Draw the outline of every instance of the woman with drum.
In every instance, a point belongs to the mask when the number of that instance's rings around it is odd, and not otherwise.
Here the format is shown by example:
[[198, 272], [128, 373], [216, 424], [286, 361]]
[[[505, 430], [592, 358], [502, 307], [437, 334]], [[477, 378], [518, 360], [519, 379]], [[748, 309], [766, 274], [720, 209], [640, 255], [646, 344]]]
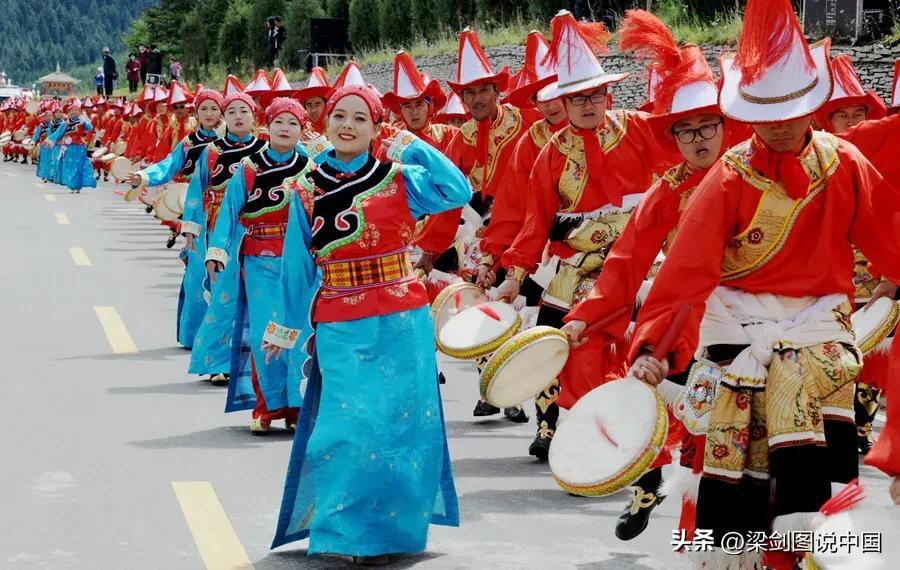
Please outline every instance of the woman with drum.
[[[697, 528], [713, 530], [714, 550], [696, 554], [712, 567], [763, 564], [761, 552], [745, 552], [737, 558], [722, 551], [722, 537], [729, 533], [768, 532], [797, 522], [796, 513], [816, 512], [832, 495], [832, 488], [859, 477], [853, 410], [854, 383], [862, 361], [850, 323], [854, 243], [893, 282], [900, 280], [900, 248], [895, 221], [900, 215], [900, 196], [853, 145], [810, 127], [811, 115], [826, 102], [832, 90], [828, 40], [808, 46], [788, 0], [749, 0], [736, 56], [723, 56], [723, 85], [719, 100], [724, 115], [753, 125], [754, 137], [727, 151], [702, 180], [680, 218], [678, 233], [642, 307], [629, 356], [636, 377], [657, 384], [669, 373], [684, 371], [697, 351], [728, 344], [727, 364], [721, 370], [708, 421], [703, 470], [697, 498]], [[654, 359], [645, 352], [658, 344], [677, 310], [688, 303], [693, 311], [666, 358]]]
[[[263, 333], [273, 313], [274, 295], [280, 281], [281, 257], [288, 218], [288, 208], [294, 187], [311, 188], [305, 176], [310, 166], [309, 158], [298, 150], [298, 144], [309, 120], [300, 103], [292, 99], [277, 98], [266, 109], [269, 143], [263, 150], [242, 160], [228, 184], [220, 212], [206, 252], [206, 266], [211, 275], [222, 272], [228, 264], [239, 266], [241, 278], [237, 283], [221, 283], [219, 291], [239, 300], [236, 325], [233, 329], [231, 370], [226, 411], [252, 409], [251, 433], [265, 434], [273, 421], [283, 419], [290, 430], [295, 428], [301, 402], [300, 374], [288, 375], [284, 362], [265, 358], [262, 348]], [[242, 347], [249, 345], [250, 357], [241, 357]], [[249, 324], [245, 332], [245, 317]]]
[[189, 184], [182, 219], [182, 232], [185, 237], [185, 250], [190, 258], [197, 252], [196, 262], [187, 265], [183, 279], [185, 304], [179, 324], [179, 343], [193, 346], [189, 370], [190, 374], [209, 375], [213, 384], [226, 385], [231, 360], [230, 341], [235, 320], [238, 300], [222, 289], [222, 283], [237, 284], [239, 264], [231, 264], [221, 273], [211, 275], [207, 281], [204, 256], [207, 246], [207, 233], [214, 228], [228, 182], [242, 160], [257, 153], [264, 148], [265, 143], [253, 135], [255, 104], [247, 94], [237, 93], [225, 98], [222, 104], [226, 126], [226, 135], [206, 145], [201, 152]]
[[458, 525], [458, 510], [438, 388], [434, 337], [426, 290], [414, 273], [409, 253], [417, 218], [463, 206], [472, 198], [467, 179], [443, 154], [405, 130], [383, 141], [390, 162], [379, 162], [370, 154], [385, 115], [381, 101], [372, 89], [362, 86], [346, 86], [337, 90], [327, 102], [327, 137], [334, 147], [309, 177], [312, 187], [298, 186], [293, 197], [283, 255], [280, 307], [264, 336], [264, 350], [277, 358], [287, 348], [290, 368], [303, 374], [306, 388], [286, 482], [274, 547], [309, 536], [308, 554], [331, 553], [353, 556], [358, 563], [386, 564], [390, 554], [420, 552], [426, 548], [428, 524]]
[[[623, 341], [632, 318], [641, 286], [650, 274], [658, 253], [667, 251], [674, 237], [679, 217], [691, 195], [705, 175], [729, 145], [727, 141], [739, 142], [749, 135], [747, 129], [726, 121], [718, 105], [718, 92], [712, 72], [701, 50], [695, 46], [679, 47], [663, 22], [647, 11], [633, 10], [627, 12], [619, 31], [620, 49], [633, 50], [650, 63], [649, 69], [658, 80], [655, 90], [654, 114], [649, 121], [659, 140], [678, 149], [684, 160], [670, 169], [651, 186], [607, 256], [603, 269], [587, 298], [572, 309], [565, 318], [566, 324], [561, 329], [575, 346], [583, 342], [582, 335], [588, 326], [626, 307], [621, 317], [603, 327], [599, 334], [609, 342]], [[650, 468], [635, 484], [633, 500], [618, 521], [615, 535], [624, 541], [634, 538], [646, 528], [651, 512], [661, 501], [662, 466], [671, 462], [670, 449], [665, 449]], [[703, 438], [686, 433], [680, 421], [670, 416], [670, 442], [682, 446], [681, 464], [698, 476], [702, 466]], [[680, 526], [692, 535], [694, 522], [683, 516]], [[694, 507], [687, 505], [684, 514], [688, 516]], [[687, 461], [694, 456], [700, 459], [693, 464]]]
[[73, 194], [80, 193], [83, 187], [96, 188], [96, 183], [90, 161], [87, 154], [86, 143], [89, 133], [93, 131], [93, 127], [89, 121], [81, 117], [82, 105], [80, 99], [74, 98], [66, 105], [65, 110], [69, 117], [67, 121], [59, 126], [54, 133], [48, 137], [48, 141], [56, 145], [61, 145], [59, 166], [58, 183], [68, 187]]
[[[219, 137], [216, 131], [222, 120], [224, 100], [218, 92], [208, 89], [203, 89], [195, 95], [193, 102], [199, 123], [198, 129], [180, 141], [173, 151], [161, 161], [131, 175], [128, 181], [134, 188], [150, 186], [161, 186], [173, 181], [189, 181], [195, 172], [201, 155], [206, 147]], [[177, 318], [177, 338], [180, 345], [186, 348], [191, 348], [196, 334], [206, 310], [207, 304], [203, 297], [202, 276], [199, 280], [189, 281], [183, 278], [179, 298]], [[186, 265], [185, 274], [202, 275], [205, 251], [185, 248], [181, 255]]]

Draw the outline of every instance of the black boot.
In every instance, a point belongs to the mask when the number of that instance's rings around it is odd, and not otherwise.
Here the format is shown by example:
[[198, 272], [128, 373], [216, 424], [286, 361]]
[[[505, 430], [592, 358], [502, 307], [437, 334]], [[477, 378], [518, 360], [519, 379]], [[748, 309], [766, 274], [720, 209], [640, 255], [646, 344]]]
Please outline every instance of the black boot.
[[479, 400], [476, 405], [473, 411], [473, 416], [478, 417], [483, 417], [488, 416], [495, 415], [500, 413], [500, 409], [484, 401]]
[[148, 215], [149, 214], [153, 211], [153, 207], [151, 204], [150, 206], [146, 206], [145, 211]]
[[536, 399], [535, 406], [537, 425], [537, 433], [534, 440], [529, 447], [529, 455], [533, 456], [540, 460], [545, 461], [547, 460], [551, 443], [555, 432], [559, 415], [559, 407], [554, 400], [543, 407], [540, 396]]
[[177, 239], [177, 235], [174, 231], [170, 231], [170, 234], [166, 244], [167, 249], [171, 249], [175, 244]]
[[634, 485], [634, 493], [632, 501], [619, 518], [615, 528], [615, 534], [621, 540], [630, 540], [636, 537], [644, 531], [648, 525], [651, 512], [664, 498], [658, 494], [662, 481], [661, 468], [655, 468], [645, 473]]
[[523, 408], [519, 407], [512, 408], [504, 408], [503, 410], [505, 418], [509, 421], [516, 423], [527, 423], [529, 419]]
[[438, 377], [440, 386], [441, 385], [446, 384], [446, 379], [442, 372], [439, 371], [439, 375]]

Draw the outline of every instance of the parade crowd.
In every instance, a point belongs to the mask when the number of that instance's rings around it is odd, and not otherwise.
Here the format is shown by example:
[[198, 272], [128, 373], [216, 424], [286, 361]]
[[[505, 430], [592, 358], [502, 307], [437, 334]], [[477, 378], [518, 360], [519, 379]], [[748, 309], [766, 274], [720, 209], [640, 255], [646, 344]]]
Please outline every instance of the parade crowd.
[[[616, 537], [628, 541], [643, 532], [660, 500], [680, 501], [679, 537], [709, 536], [710, 549], [682, 551], [702, 568], [855, 568], [826, 554], [777, 547], [736, 553], [722, 546], [727, 535], [819, 530], [848, 513], [865, 529], [896, 535], [895, 528], [865, 528], [880, 515], [896, 516], [897, 506], [865, 511], [859, 458], [890, 476], [892, 501], [900, 499], [900, 343], [894, 342], [900, 262], [900, 92], [896, 75], [889, 103], [862, 85], [850, 57], [830, 55], [830, 39], [808, 44], [788, 0], [749, 0], [736, 53], [722, 54], [716, 74], [696, 45], [679, 45], [661, 20], [644, 10], [628, 11], [618, 31], [619, 46], [647, 66], [647, 99], [638, 111], [615, 107], [614, 85], [628, 75], [602, 67], [609, 31], [562, 10], [551, 22], [551, 38], [531, 32], [520, 71], [495, 70], [472, 30], [460, 32], [457, 77], [445, 87], [419, 70], [408, 52], [395, 55], [393, 89], [382, 96], [351, 60], [332, 83], [320, 67], [298, 91], [279, 69], [258, 72], [246, 86], [230, 75], [221, 92], [199, 85], [145, 86], [135, 99], [96, 97], [6, 102], [0, 120], [3, 161], [37, 164], [37, 178], [79, 192], [111, 177], [126, 183], [125, 201], [141, 203], [169, 229], [168, 248], [182, 238], [184, 273], [178, 303], [176, 342], [191, 351], [189, 372], [227, 389], [225, 412], [250, 412], [250, 432], [263, 436], [281, 423], [295, 435], [273, 547], [309, 537], [308, 554], [343, 555], [360, 564], [384, 565], [395, 555], [425, 551], [429, 524], [457, 526], [460, 520], [440, 393], [445, 362], [468, 361], [482, 381], [473, 391], [473, 415], [536, 425], [527, 453], [549, 463], [558, 486], [573, 495], [603, 496], [631, 486], [633, 495], [616, 524]], [[876, 443], [871, 426], [887, 392], [887, 421]]]

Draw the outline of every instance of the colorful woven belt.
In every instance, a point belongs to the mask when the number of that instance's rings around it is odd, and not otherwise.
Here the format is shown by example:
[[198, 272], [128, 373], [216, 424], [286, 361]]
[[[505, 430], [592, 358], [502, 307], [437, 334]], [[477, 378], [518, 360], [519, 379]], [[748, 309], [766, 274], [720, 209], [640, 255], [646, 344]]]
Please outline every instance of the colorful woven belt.
[[246, 234], [247, 236], [255, 238], [282, 238], [286, 235], [287, 223], [258, 223], [247, 227]]
[[225, 194], [224, 190], [220, 192], [211, 190], [207, 192], [207, 202], [206, 206], [207, 218], [207, 227], [210, 231], [214, 228]]
[[355, 289], [390, 284], [406, 279], [413, 275], [413, 267], [408, 250], [402, 250], [397, 252], [375, 257], [320, 263], [323, 274], [323, 288], [336, 289]]

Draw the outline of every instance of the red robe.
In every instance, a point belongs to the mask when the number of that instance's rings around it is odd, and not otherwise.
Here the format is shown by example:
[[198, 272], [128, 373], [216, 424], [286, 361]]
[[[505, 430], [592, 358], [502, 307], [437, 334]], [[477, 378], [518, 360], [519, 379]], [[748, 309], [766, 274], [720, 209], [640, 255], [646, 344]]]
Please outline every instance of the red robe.
[[807, 196], [798, 203], [779, 190], [760, 192], [766, 181], [748, 162], [754, 151], [751, 143], [734, 148], [714, 166], [693, 195], [681, 219], [680, 228], [641, 312], [629, 355], [632, 362], [644, 347], [657, 345], [682, 305], [689, 304], [693, 309], [670, 351], [669, 360], [673, 373], [687, 368], [698, 344], [699, 327], [709, 294], [720, 284], [751, 293], [767, 293], [796, 297], [843, 293], [853, 295], [853, 243], [894, 281], [900, 279], [900, 242], [896, 239], [900, 209], [900, 196], [881, 176], [856, 147], [829, 134], [816, 132], [799, 157], [818, 174], [817, 182], [811, 182]]
[[[530, 124], [518, 109], [507, 105], [500, 105], [496, 116], [491, 123], [491, 139], [488, 145], [487, 167], [481, 164], [477, 153], [478, 121], [471, 119], [463, 125], [450, 142], [445, 155], [468, 177], [474, 192], [480, 192], [483, 197], [494, 197], [502, 193], [503, 186], [512, 182], [512, 177], [508, 175], [510, 171], [516, 143], [527, 131]], [[424, 251], [437, 256], [451, 247], [460, 222], [461, 209], [456, 209], [434, 216], [430, 216], [417, 240], [417, 244]]]
[[890, 476], [900, 477], [900, 397], [895, 396], [900, 393], [900, 336], [895, 336], [892, 344], [890, 358], [891, 366], [888, 381], [890, 394], [895, 395], [887, 397], [887, 420], [875, 445], [865, 457], [865, 463], [881, 470]]

